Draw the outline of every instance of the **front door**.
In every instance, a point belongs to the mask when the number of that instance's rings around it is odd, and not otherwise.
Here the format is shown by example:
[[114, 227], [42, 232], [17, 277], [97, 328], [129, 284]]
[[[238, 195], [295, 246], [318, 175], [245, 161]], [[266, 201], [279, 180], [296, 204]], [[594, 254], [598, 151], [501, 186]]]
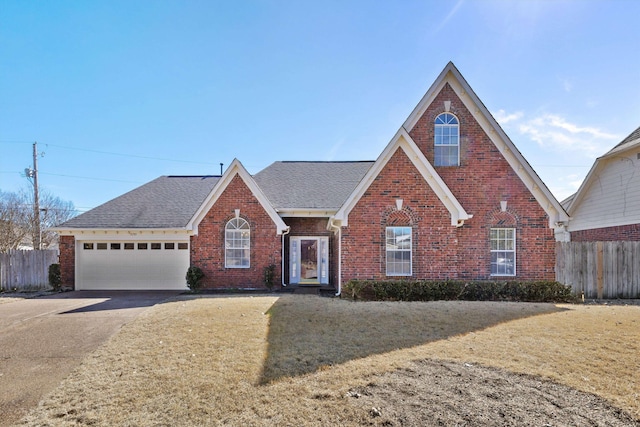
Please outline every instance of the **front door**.
[[328, 284], [328, 237], [290, 237], [290, 283], [295, 284]]

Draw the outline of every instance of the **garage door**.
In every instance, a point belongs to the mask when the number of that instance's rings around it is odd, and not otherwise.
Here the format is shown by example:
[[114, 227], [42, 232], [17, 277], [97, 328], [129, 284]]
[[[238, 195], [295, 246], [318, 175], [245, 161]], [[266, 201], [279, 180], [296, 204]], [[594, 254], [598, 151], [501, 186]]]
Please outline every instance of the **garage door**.
[[76, 289], [81, 290], [164, 290], [187, 289], [185, 278], [186, 272], [189, 265], [189, 243], [184, 241], [78, 241], [76, 249]]

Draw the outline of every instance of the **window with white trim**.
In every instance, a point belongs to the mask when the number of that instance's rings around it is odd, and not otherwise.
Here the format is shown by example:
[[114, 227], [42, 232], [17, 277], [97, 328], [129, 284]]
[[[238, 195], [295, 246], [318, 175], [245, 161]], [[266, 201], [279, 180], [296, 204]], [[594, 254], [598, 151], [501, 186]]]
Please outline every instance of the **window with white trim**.
[[250, 268], [250, 227], [248, 222], [242, 218], [238, 217], [230, 220], [225, 227], [225, 268]]
[[412, 276], [412, 227], [386, 227], [386, 276]]
[[515, 234], [515, 229], [511, 228], [491, 228], [490, 233], [491, 263], [491, 276], [516, 276]]
[[442, 113], [435, 118], [434, 125], [434, 166], [459, 166], [459, 122], [456, 116], [450, 113]]

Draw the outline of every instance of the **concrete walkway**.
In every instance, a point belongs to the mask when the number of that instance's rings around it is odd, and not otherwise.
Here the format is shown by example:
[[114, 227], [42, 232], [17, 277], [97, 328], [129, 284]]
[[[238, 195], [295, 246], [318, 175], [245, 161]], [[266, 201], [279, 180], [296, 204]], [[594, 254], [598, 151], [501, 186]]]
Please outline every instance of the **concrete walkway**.
[[179, 293], [170, 291], [116, 291], [112, 292], [92, 291], [78, 291], [16, 301], [0, 304], [0, 426], [13, 425], [46, 394], [53, 390], [71, 371], [77, 367], [84, 357], [104, 343], [122, 327], [150, 307], [171, 298]]

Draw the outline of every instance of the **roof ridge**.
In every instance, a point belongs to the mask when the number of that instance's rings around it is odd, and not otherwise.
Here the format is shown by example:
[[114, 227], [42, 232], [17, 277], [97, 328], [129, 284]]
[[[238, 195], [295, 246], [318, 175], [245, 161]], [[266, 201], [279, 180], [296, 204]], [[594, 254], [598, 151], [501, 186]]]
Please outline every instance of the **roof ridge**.
[[277, 161], [274, 163], [372, 163], [376, 161], [374, 160], [347, 160], [333, 161], [311, 160], [287, 160], [285, 161]]

